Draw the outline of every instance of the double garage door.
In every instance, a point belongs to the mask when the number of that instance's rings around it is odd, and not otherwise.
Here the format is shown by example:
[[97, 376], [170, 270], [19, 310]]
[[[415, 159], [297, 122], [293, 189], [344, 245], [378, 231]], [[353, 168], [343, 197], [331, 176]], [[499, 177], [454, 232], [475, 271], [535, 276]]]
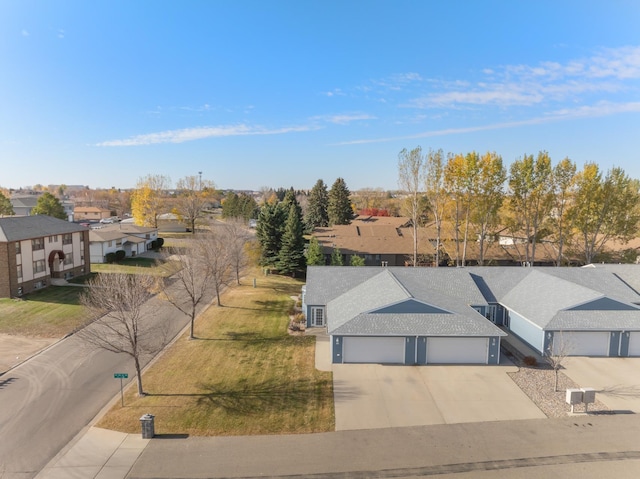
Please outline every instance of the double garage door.
[[[417, 342], [409, 342], [403, 337], [343, 337], [343, 362], [348, 363], [370, 363], [405, 364], [405, 357], [411, 358], [410, 364], [419, 356], [415, 350]], [[426, 363], [431, 364], [487, 364], [489, 338], [431, 337], [426, 339]], [[412, 347], [412, 351], [406, 351], [406, 347]], [[418, 343], [424, 339], [418, 337]]]

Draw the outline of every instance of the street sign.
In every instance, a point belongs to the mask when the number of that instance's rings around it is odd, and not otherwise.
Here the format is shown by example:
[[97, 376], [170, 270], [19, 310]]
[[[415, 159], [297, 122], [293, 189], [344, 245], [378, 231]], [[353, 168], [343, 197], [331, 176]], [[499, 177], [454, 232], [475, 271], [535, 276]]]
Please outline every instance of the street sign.
[[124, 408], [124, 404], [123, 385], [123, 379], [128, 379], [128, 374], [126, 373], [114, 373], [114, 378], [119, 379], [120, 379], [121, 391], [121, 403]]

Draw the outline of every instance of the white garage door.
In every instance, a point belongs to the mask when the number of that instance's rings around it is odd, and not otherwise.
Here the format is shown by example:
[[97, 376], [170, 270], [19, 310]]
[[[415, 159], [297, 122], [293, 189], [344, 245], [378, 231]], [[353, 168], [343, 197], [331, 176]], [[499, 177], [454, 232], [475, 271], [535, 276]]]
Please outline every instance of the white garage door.
[[486, 364], [488, 356], [488, 338], [474, 338], [430, 337], [427, 341], [427, 363], [441, 363], [445, 364], [449, 363], [470, 364]]
[[553, 347], [554, 353], [558, 353], [562, 343], [566, 344], [565, 348], [567, 355], [580, 356], [608, 356], [609, 348], [609, 332], [605, 331], [591, 332], [565, 332], [559, 333], [554, 333], [554, 342]]
[[628, 355], [631, 356], [640, 356], [640, 332], [631, 332], [630, 335]]
[[343, 361], [346, 363], [404, 363], [404, 349], [405, 337], [345, 337], [343, 341]]

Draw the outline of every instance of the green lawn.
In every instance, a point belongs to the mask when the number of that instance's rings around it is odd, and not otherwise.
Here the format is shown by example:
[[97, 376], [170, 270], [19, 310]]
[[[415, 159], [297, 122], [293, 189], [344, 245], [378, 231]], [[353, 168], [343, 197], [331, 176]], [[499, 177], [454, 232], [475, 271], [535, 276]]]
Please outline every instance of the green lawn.
[[0, 299], [0, 333], [37, 337], [49, 337], [53, 338], [62, 337], [71, 332], [83, 323], [86, 317], [83, 307], [79, 305], [78, 296], [84, 289], [80, 287], [64, 286], [52, 286], [26, 295], [19, 299]]
[[316, 371], [314, 363], [315, 337], [291, 336], [287, 333], [288, 319], [287, 313], [292, 303], [291, 295], [299, 293], [301, 282], [292, 279], [273, 275], [268, 277], [258, 276], [257, 289], [248, 284], [228, 290], [223, 297], [224, 307], [212, 307], [196, 321], [196, 340], [188, 340], [184, 334], [144, 375], [144, 388], [148, 396], [138, 399], [135, 386], [125, 394], [125, 408], [118, 402], [97, 426], [133, 433], [140, 430], [139, 418], [147, 412], [156, 415], [156, 433], [161, 434], [220, 435], [274, 434], [330, 431], [334, 429], [332, 373]]
[[135, 257], [133, 258], [127, 258], [117, 263], [108, 264], [106, 263], [92, 263], [91, 268], [92, 272], [99, 273], [118, 273], [135, 274], [141, 272], [141, 271], [147, 274], [163, 276], [170, 274], [171, 268], [169, 265], [158, 265], [156, 259], [140, 257]]

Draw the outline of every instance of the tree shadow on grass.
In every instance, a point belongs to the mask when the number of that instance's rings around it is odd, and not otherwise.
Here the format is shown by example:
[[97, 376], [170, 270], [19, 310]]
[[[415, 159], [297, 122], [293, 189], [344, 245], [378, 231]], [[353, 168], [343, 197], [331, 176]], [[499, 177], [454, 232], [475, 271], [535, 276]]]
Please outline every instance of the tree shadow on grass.
[[264, 334], [255, 332], [227, 332], [224, 337], [214, 338], [200, 337], [196, 336], [195, 340], [204, 341], [226, 341], [243, 342], [249, 345], [271, 343], [286, 343], [299, 342], [307, 339], [303, 336], [295, 336], [279, 334], [271, 336], [265, 336]]
[[[194, 394], [150, 394], [150, 396], [163, 396], [172, 397], [179, 396], [196, 397], [198, 406], [217, 408], [221, 409], [230, 414], [243, 415], [257, 415], [274, 411], [289, 410], [293, 413], [306, 403], [310, 401], [316, 401], [320, 407], [333, 401], [333, 392], [331, 387], [324, 382], [314, 382], [307, 380], [298, 379], [291, 381], [284, 381], [270, 380], [255, 384], [248, 384], [240, 382], [228, 386], [210, 383], [199, 384], [198, 388], [202, 389], [204, 393]], [[342, 392], [343, 395], [357, 395], [356, 390]]]

